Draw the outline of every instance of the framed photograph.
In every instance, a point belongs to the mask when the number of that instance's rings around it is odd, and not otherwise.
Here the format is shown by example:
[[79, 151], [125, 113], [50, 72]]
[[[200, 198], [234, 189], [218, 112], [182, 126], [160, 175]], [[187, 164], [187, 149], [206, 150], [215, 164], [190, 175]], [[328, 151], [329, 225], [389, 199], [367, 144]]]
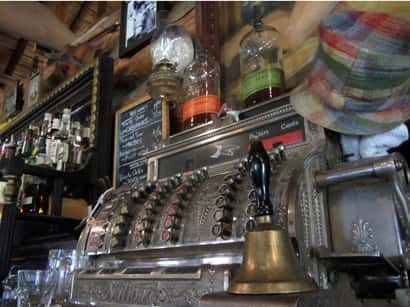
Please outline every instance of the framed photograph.
[[159, 3], [155, 1], [129, 1], [125, 2], [122, 2], [121, 13], [120, 41], [119, 48], [119, 57], [129, 57], [148, 44], [153, 34], [157, 27], [157, 12]]
[[37, 73], [29, 80], [28, 85], [26, 90], [25, 101], [25, 108], [29, 108], [36, 104], [40, 102], [41, 96], [41, 77], [40, 73]]
[[134, 182], [142, 182], [146, 180], [147, 176], [147, 160], [145, 156], [146, 153], [157, 149], [162, 139], [162, 104], [160, 100], [153, 99], [149, 96], [144, 96], [136, 99], [129, 104], [118, 110], [115, 115], [114, 155], [113, 168], [113, 177], [114, 189], [118, 188], [124, 184], [128, 184]]
[[19, 111], [21, 110], [21, 105], [19, 99], [19, 82], [16, 82], [16, 83], [8, 92], [5, 97], [4, 104], [4, 112], [5, 118], [9, 118], [14, 115]]

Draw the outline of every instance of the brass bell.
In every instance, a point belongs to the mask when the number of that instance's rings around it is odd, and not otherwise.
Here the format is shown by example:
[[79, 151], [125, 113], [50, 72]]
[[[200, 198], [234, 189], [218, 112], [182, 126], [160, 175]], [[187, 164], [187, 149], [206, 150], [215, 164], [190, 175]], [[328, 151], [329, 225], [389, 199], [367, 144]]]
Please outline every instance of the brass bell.
[[[259, 223], [256, 227], [255, 231], [248, 232], [246, 236], [243, 262], [240, 269], [228, 290], [229, 293], [238, 294], [280, 294], [304, 292], [316, 290], [317, 288], [313, 281], [304, 274], [301, 269], [288, 236], [287, 232], [281, 229], [275, 229], [272, 224], [268, 223]], [[266, 220], [266, 216], [262, 217]]]
[[256, 215], [256, 227], [254, 231], [249, 231], [246, 235], [243, 262], [236, 276], [228, 290], [229, 293], [238, 294], [282, 294], [312, 291], [316, 289], [316, 285], [303, 272], [299, 264], [286, 231], [275, 227], [272, 222], [273, 207], [269, 195], [270, 167], [270, 160], [262, 144], [258, 139], [251, 143], [248, 159], [249, 170], [252, 180], [258, 205]]

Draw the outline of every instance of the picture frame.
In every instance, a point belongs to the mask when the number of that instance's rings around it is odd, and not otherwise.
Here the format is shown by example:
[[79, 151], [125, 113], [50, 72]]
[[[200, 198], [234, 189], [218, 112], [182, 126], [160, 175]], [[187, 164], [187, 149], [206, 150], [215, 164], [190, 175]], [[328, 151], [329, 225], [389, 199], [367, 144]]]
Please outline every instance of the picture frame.
[[121, 22], [120, 31], [119, 54], [119, 58], [129, 57], [147, 45], [148, 45], [151, 38], [158, 25], [157, 18], [157, 13], [160, 7], [160, 3], [156, 1], [126, 1], [121, 3]]
[[[147, 175], [147, 161], [143, 159], [143, 154], [156, 148], [160, 144], [162, 137], [162, 102], [153, 98], [148, 95], [144, 95], [134, 99], [115, 112], [114, 152], [113, 171], [113, 185], [114, 189], [120, 187], [127, 179], [123, 180], [120, 176], [131, 174], [130, 181], [134, 182], [134, 178], [141, 178]], [[136, 119], [143, 119], [144, 125], [140, 127]], [[125, 122], [129, 123], [126, 125], [120, 125]], [[126, 133], [121, 130], [129, 129]], [[130, 127], [136, 127], [133, 131]], [[143, 117], [149, 115], [149, 118]]]
[[42, 95], [41, 89], [42, 78], [41, 74], [38, 72], [31, 77], [27, 85], [25, 96], [25, 108], [30, 108], [40, 102]]
[[20, 92], [20, 83], [18, 80], [13, 87], [7, 92], [4, 101], [4, 107], [3, 112], [5, 116], [5, 118], [9, 118], [16, 114], [17, 112], [21, 110], [22, 104], [21, 106]]

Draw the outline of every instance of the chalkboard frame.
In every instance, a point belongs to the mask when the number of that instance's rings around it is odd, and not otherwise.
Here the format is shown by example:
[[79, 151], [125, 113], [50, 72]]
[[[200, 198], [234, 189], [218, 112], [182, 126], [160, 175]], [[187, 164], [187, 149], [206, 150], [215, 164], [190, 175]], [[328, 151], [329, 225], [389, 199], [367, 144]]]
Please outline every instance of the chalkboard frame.
[[[117, 175], [118, 171], [117, 167], [118, 155], [118, 142], [119, 122], [121, 114], [149, 101], [155, 99], [148, 95], [144, 95], [134, 99], [132, 102], [128, 103], [124, 106], [119, 109], [115, 112], [115, 117], [114, 146], [114, 150], [113, 173], [113, 188], [117, 190]], [[162, 127], [162, 122], [161, 124], [161, 129]]]

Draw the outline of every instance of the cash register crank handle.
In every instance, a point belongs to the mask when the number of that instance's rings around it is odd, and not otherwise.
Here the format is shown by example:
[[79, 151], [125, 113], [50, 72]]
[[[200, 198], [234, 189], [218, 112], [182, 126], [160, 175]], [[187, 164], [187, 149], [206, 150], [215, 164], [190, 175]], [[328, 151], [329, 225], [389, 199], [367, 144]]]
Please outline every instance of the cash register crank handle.
[[[342, 163], [329, 170], [317, 172], [315, 175], [315, 184], [317, 188], [322, 189], [328, 187], [328, 186], [365, 178], [374, 178], [389, 179], [393, 182], [394, 191], [400, 204], [395, 208], [400, 211], [398, 215], [403, 217], [401, 220], [403, 228], [408, 236], [410, 236], [410, 211], [409, 207], [410, 199], [406, 192], [408, 190], [409, 170], [406, 161], [398, 154], [392, 154], [387, 156], [376, 158], [365, 159], [354, 162]], [[400, 182], [399, 175], [399, 171], [403, 171], [405, 176], [406, 186], [403, 186]]]

